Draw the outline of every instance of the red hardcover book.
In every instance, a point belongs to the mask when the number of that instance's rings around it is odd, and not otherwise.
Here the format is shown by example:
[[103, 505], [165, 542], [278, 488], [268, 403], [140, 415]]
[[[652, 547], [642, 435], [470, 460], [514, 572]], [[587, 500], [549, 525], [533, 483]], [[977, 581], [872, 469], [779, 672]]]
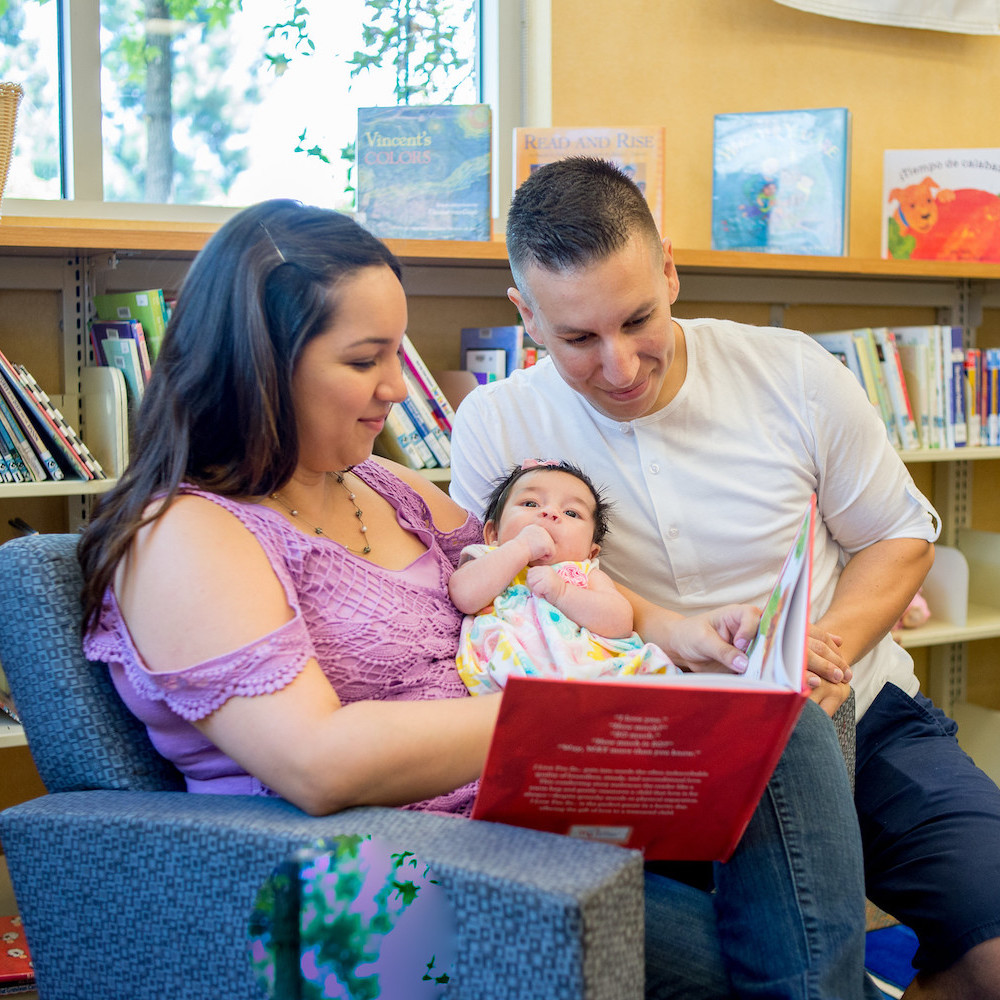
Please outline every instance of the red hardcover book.
[[0, 995], [13, 994], [35, 990], [35, 981], [34, 972], [23, 927], [19, 916], [0, 916]]
[[472, 817], [639, 848], [649, 860], [725, 860], [730, 857], [752, 816], [809, 694], [805, 679], [815, 503], [813, 499], [762, 616], [746, 675], [692, 673], [679, 676], [649, 676], [587, 681], [512, 677], [507, 683]]

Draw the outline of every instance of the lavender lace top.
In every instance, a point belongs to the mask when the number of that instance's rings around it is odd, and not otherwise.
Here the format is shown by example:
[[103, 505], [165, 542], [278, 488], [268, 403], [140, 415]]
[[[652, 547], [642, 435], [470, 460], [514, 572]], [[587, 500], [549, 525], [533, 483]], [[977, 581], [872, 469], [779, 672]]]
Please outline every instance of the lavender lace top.
[[[455, 656], [463, 617], [450, 601], [446, 585], [464, 546], [481, 540], [481, 524], [471, 515], [462, 527], [447, 534], [437, 529], [421, 496], [377, 463], [369, 460], [353, 470], [396, 509], [398, 522], [426, 545], [428, 550], [403, 570], [393, 571], [374, 565], [325, 536], [306, 536], [278, 513], [263, 505], [241, 502], [185, 486], [182, 491], [209, 499], [233, 513], [257, 538], [285, 591], [293, 618], [277, 630], [225, 655], [176, 671], [150, 672], [132, 640], [111, 587], [105, 595], [98, 623], [83, 640], [85, 656], [108, 664], [114, 684], [128, 707], [146, 726], [154, 746], [184, 774], [189, 791], [235, 794], [275, 794], [210, 743], [190, 722], [204, 718], [234, 696], [252, 696], [276, 691], [291, 682], [314, 656], [344, 704], [359, 700], [414, 700], [463, 697], [469, 694], [456, 669]], [[475, 783], [410, 807], [467, 815], [471, 811]]]

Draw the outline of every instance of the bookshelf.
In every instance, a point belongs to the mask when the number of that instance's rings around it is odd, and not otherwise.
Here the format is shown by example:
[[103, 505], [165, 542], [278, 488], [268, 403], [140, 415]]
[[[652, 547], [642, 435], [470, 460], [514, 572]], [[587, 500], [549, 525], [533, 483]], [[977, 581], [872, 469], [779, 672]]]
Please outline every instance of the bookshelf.
[[[798, 328], [807, 332], [875, 324], [828, 318], [846, 303], [860, 311], [892, 314], [920, 309], [933, 318], [915, 321], [950, 323], [974, 332], [986, 311], [1000, 310], [1000, 264], [934, 261], [904, 261], [846, 257], [810, 257], [677, 248], [674, 257], [682, 283], [677, 315], [727, 315], [740, 308], [733, 318]], [[151, 287], [178, 288], [189, 263], [218, 225], [207, 223], [8, 217], [0, 219], [0, 290], [24, 289], [50, 292], [59, 298], [62, 331], [56, 344], [26, 344], [22, 360], [32, 369], [37, 351], [57, 365], [66, 395], [78, 394], [87, 345], [85, 321], [89, 299], [95, 292]], [[458, 332], [461, 325], [498, 325], [510, 279], [503, 241], [478, 242], [389, 240], [404, 266], [404, 286], [411, 301], [411, 337], [431, 368], [458, 368]], [[1000, 636], [1000, 592], [972, 593], [967, 625], [960, 627], [935, 619], [922, 628], [905, 632], [901, 642], [910, 649], [930, 649], [931, 696], [946, 710], [964, 697], [966, 642]], [[931, 497], [943, 517], [942, 544], [954, 545], [962, 528], [972, 527], [972, 467], [1000, 460], [1000, 448], [975, 447], [951, 450], [924, 450], [901, 453], [912, 470], [933, 469]], [[77, 525], [86, 515], [88, 498], [108, 483], [32, 484], [0, 487], [0, 502], [24, 496], [62, 497], [70, 506], [66, 525]], [[435, 482], [446, 483], [449, 470], [425, 470]], [[705, 313], [682, 311], [691, 303], [707, 304]], [[0, 318], [0, 346], [9, 334]], [[476, 308], [493, 309], [491, 314], [469, 315]]]

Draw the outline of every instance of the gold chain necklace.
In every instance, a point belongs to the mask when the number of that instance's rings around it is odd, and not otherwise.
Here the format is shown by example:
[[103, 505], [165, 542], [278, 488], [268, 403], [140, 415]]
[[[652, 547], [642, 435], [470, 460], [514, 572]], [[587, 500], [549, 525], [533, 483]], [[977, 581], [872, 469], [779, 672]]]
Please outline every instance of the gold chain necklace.
[[[347, 486], [343, 473], [332, 473], [338, 484], [344, 488], [355, 510], [355, 517], [359, 520], [360, 531], [365, 541], [363, 549], [359, 550], [346, 547], [352, 553], [363, 555], [367, 555], [372, 551], [367, 539], [368, 526], [363, 522], [363, 513], [356, 501], [356, 494]], [[269, 497], [281, 505], [293, 518], [297, 518], [317, 535], [326, 536], [326, 533], [322, 527], [314, 525], [304, 519], [298, 510], [294, 508], [277, 492], [272, 492]]]

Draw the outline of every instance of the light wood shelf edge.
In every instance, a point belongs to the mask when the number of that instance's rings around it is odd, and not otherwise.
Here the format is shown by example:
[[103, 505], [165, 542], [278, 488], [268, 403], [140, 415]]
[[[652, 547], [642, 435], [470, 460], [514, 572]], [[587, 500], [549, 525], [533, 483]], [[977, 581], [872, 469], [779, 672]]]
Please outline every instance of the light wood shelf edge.
[[27, 741], [23, 726], [6, 716], [0, 717], [0, 749], [19, 746], [27, 746]]
[[116, 485], [117, 479], [109, 479], [85, 481], [74, 480], [49, 481], [15, 484], [0, 484], [0, 499], [22, 498], [26, 497], [94, 495], [104, 493], [112, 489]]
[[[51, 217], [7, 216], [0, 218], [0, 250], [22, 248], [77, 251], [120, 250], [197, 253], [222, 223], [162, 220], [83, 219]], [[885, 278], [946, 281], [958, 279], [1000, 280], [1000, 264], [959, 261], [915, 261], [757, 253], [677, 248], [674, 252], [675, 262], [682, 271], [755, 274]], [[450, 263], [457, 266], [506, 265], [506, 246], [502, 239], [487, 241], [388, 240], [387, 245], [401, 258], [410, 263]]]
[[969, 602], [966, 626], [958, 626], [948, 621], [931, 619], [927, 624], [915, 629], [904, 629], [900, 634], [898, 640], [903, 647], [909, 649], [964, 642], [1000, 636], [1000, 608]]
[[977, 445], [958, 448], [947, 448], [929, 449], [925, 448], [910, 450], [897, 450], [904, 463], [947, 462], [970, 460], [993, 460], [1000, 459], [1000, 446], [988, 446]]

